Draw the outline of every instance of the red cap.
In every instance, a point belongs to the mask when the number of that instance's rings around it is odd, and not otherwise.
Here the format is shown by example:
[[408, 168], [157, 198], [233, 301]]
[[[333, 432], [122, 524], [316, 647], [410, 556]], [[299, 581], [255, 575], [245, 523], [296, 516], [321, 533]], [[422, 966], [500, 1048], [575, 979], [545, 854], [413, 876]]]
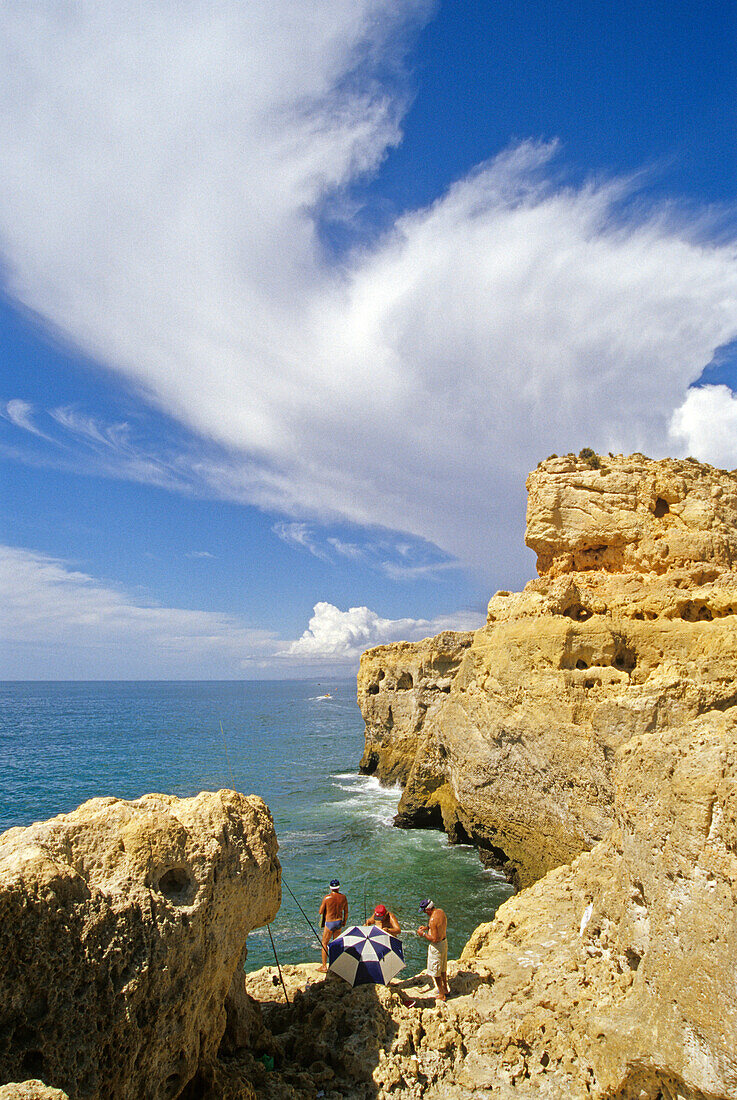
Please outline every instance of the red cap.
[[374, 916], [381, 917], [385, 916], [387, 913], [387, 908], [382, 904], [380, 904], [375, 907]]

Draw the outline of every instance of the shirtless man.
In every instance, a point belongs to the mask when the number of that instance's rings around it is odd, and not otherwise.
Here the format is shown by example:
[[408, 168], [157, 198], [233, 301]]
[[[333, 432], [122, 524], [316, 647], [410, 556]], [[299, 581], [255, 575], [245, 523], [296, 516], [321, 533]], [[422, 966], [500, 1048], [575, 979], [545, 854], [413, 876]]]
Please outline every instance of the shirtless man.
[[421, 901], [419, 909], [429, 917], [428, 924], [419, 927], [417, 931], [418, 936], [427, 940], [428, 944], [428, 960], [427, 969], [434, 982], [436, 999], [442, 1002], [446, 1001], [449, 991], [447, 980], [447, 917], [443, 910], [436, 907], [431, 899]]
[[340, 882], [335, 878], [330, 884], [330, 893], [324, 897], [320, 905], [319, 914], [323, 921], [324, 925], [322, 940], [322, 964], [319, 969], [323, 972], [327, 971], [328, 944], [346, 924], [348, 909], [347, 897], [339, 891]]
[[400, 935], [401, 929], [396, 916], [382, 904], [378, 904], [375, 908], [373, 915], [365, 921], [366, 925], [375, 925], [391, 935], [396, 937]]

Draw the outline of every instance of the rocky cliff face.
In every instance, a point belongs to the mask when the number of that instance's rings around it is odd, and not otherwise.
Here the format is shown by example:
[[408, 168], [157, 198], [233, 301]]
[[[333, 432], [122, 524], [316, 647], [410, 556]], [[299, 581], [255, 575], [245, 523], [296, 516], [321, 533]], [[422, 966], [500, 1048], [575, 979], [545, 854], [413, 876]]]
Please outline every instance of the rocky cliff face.
[[460, 633], [448, 631], [416, 643], [397, 643], [373, 648], [362, 656], [358, 678], [358, 703], [366, 723], [365, 749], [360, 766], [362, 772], [376, 775], [385, 783], [399, 782], [405, 784], [413, 765], [425, 728], [449, 692], [463, 655], [473, 640], [473, 632]]
[[[735, 1100], [737, 1096], [737, 881], [737, 715], [714, 710], [673, 730], [655, 730], [632, 738], [620, 749], [614, 784], [614, 824], [607, 837], [571, 863], [557, 868], [503, 905], [492, 922], [477, 929], [458, 963], [450, 963], [451, 1000], [435, 1008], [424, 975], [398, 983], [417, 1003], [407, 1008], [396, 990], [368, 987], [352, 990], [336, 980], [311, 985], [302, 995], [294, 988], [316, 980], [315, 968], [287, 968], [290, 1007], [275, 990], [270, 972], [252, 976], [252, 992], [266, 1002], [264, 1019], [272, 1029], [282, 1071], [262, 1093], [252, 1060], [242, 1057], [239, 1069], [261, 1097], [308, 1100], [317, 1084], [328, 1099], [421, 1100], [517, 1100]], [[445, 904], [452, 921], [454, 899]]]
[[[737, 549], [737, 477], [689, 460], [656, 462], [636, 455], [608, 459], [552, 458], [529, 477], [527, 543], [537, 552], [539, 575], [520, 594], [498, 593], [489, 604], [487, 626], [466, 643], [446, 694], [425, 717], [418, 737], [416, 718], [403, 707], [398, 672], [412, 659], [412, 646], [387, 647], [366, 654], [359, 679], [359, 702], [367, 718], [367, 752], [363, 764], [385, 774], [382, 764], [400, 747], [406, 786], [399, 806], [401, 824], [442, 823], [452, 839], [475, 841], [484, 857], [503, 861], [519, 885], [528, 884], [594, 845], [613, 826], [613, 770], [618, 750], [631, 739], [653, 731], [674, 728], [712, 710], [725, 711], [737, 701], [733, 679], [737, 654], [737, 576], [731, 568]], [[378, 687], [367, 706], [366, 681]], [[385, 674], [381, 681], [371, 675], [378, 661]]]
[[130, 803], [110, 798], [93, 799], [72, 813], [23, 829], [11, 829], [0, 837], [0, 1081], [42, 1080], [79, 1100], [174, 1099], [202, 1067], [214, 1059], [226, 1027], [226, 1000], [233, 985], [232, 1029], [237, 1032], [245, 941], [248, 931], [271, 920], [280, 906], [280, 876], [276, 839], [270, 815], [262, 800], [224, 791], [184, 800], [152, 794]]

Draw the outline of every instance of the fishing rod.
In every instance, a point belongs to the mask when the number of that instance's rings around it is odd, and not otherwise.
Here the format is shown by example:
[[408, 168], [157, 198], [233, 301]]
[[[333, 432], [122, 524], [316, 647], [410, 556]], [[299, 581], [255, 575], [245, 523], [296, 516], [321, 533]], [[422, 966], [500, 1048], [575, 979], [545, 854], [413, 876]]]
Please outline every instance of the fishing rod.
[[267, 923], [267, 929], [276, 961], [279, 974], [284, 993], [286, 1003], [290, 1004], [288, 997], [285, 983], [282, 972], [271, 931], [270, 925]]
[[[322, 939], [284, 878], [282, 873], [282, 882], [293, 899], [313, 932], [321, 949], [322, 949]], [[222, 720], [220, 720], [220, 727], [224, 746], [233, 789], [235, 790], [235, 782], [232, 771], [228, 749], [227, 741], [223, 727]], [[269, 931], [269, 935], [271, 939], [271, 932], [268, 925]], [[365, 906], [365, 898], [364, 900], [364, 908]]]

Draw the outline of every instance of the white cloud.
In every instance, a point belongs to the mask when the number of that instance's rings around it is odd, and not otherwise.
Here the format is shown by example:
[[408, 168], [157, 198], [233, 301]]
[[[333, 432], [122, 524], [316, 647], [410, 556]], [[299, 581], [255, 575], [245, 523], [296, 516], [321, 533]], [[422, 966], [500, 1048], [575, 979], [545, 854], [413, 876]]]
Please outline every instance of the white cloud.
[[17, 428], [19, 428], [43, 439], [47, 438], [37, 427], [33, 419], [34, 408], [32, 404], [21, 399], [10, 399], [5, 405], [1, 415]]
[[193, 559], [214, 559], [215, 555], [211, 552], [202, 550], [200, 551], [193, 551], [195, 550], [187, 552], [186, 556]]
[[461, 563], [457, 561], [447, 561], [412, 565], [386, 561], [382, 565], [382, 570], [389, 579], [397, 581], [406, 581], [426, 579], [436, 579], [440, 573], [460, 569]]
[[366, 555], [364, 548], [354, 543], [350, 543], [335, 537], [328, 537], [327, 542], [339, 556], [358, 562], [364, 560]]
[[305, 522], [278, 522], [272, 529], [281, 540], [290, 545], [305, 549], [315, 557], [321, 560], [327, 560], [327, 556], [314, 539], [310, 528]]
[[411, 641], [434, 635], [442, 630], [451, 629], [459, 630], [476, 629], [483, 624], [483, 616], [472, 613], [461, 613], [432, 621], [421, 619], [402, 619], [394, 620], [382, 618], [367, 607], [354, 607], [345, 612], [325, 601], [316, 604], [308, 626], [300, 638], [283, 651], [281, 656], [310, 660], [326, 660], [355, 662], [367, 648], [394, 641], [404, 640]]
[[[737, 335], [737, 264], [732, 244], [710, 244], [708, 224], [660, 211], [637, 212], [622, 181], [566, 186], [549, 166], [553, 147], [524, 143], [461, 180], [429, 208], [406, 214], [381, 240], [334, 264], [320, 247], [317, 218], [398, 141], [405, 98], [395, 79], [405, 20], [416, 23], [430, 11], [424, 2], [271, 0], [101, 5], [34, 3], [0, 8], [0, 240], [10, 292], [103, 363], [123, 373], [153, 403], [203, 438], [201, 461], [127, 463], [127, 475], [185, 490], [195, 479], [213, 493], [283, 512], [293, 521], [336, 520], [409, 532], [490, 573], [521, 581], [531, 566], [520, 556], [525, 472], [549, 452], [581, 449], [667, 451], [671, 419], [716, 348]], [[391, 49], [394, 77], [384, 78]]]
[[249, 629], [235, 617], [220, 613], [154, 606], [51, 557], [28, 550], [0, 545], [0, 602], [3, 608], [0, 650], [3, 654], [0, 678], [101, 678], [236, 677], [242, 674], [243, 661], [269, 659], [280, 643], [269, 631]]
[[682, 405], [673, 413], [670, 426], [671, 435], [678, 450], [709, 462], [718, 467], [733, 469], [737, 466], [737, 397], [726, 385], [708, 385], [691, 389]]
[[468, 629], [480, 626], [484, 615], [464, 613], [435, 620], [383, 619], [365, 607], [342, 612], [328, 603], [318, 603], [301, 639], [288, 643], [269, 631], [250, 629], [236, 616], [215, 612], [157, 606], [130, 594], [122, 588], [71, 568], [68, 564], [35, 551], [0, 545], [0, 603], [4, 609], [0, 624], [0, 678], [63, 679], [237, 678], [244, 675], [296, 675], [315, 672], [315, 663], [349, 673], [366, 647], [386, 641], [419, 638], [443, 629]]

